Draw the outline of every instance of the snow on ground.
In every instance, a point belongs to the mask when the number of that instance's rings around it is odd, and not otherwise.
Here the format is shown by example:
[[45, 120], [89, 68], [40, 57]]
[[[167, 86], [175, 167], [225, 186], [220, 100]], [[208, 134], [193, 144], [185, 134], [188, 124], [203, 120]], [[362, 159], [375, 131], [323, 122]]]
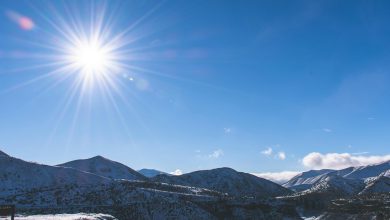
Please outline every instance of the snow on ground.
[[[94, 214], [81, 213], [77, 214], [64, 214], [44, 215], [39, 215], [19, 216], [15, 216], [15, 220], [116, 220], [116, 218], [110, 215], [104, 214]], [[0, 219], [2, 219], [1, 216]]]

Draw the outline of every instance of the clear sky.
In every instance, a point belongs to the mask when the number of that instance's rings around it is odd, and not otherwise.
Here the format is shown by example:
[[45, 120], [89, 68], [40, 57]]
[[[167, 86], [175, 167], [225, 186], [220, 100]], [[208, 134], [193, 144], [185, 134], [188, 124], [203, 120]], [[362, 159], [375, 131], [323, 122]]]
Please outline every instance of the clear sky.
[[[389, 158], [390, 124], [390, 40], [390, 1], [378, 1], [197, 1], [14, 1], [0, 1], [0, 148], [13, 156], [54, 165], [70, 160], [100, 155], [123, 163], [135, 169], [154, 168], [169, 172], [179, 169], [183, 172], [226, 166], [245, 172], [263, 172], [298, 171], [312, 168], [337, 167], [382, 161]], [[95, 43], [101, 46], [109, 42], [114, 42], [102, 56], [98, 45], [84, 53], [83, 48], [90, 48], [92, 35], [100, 38]], [[97, 58], [90, 63], [90, 57]]]

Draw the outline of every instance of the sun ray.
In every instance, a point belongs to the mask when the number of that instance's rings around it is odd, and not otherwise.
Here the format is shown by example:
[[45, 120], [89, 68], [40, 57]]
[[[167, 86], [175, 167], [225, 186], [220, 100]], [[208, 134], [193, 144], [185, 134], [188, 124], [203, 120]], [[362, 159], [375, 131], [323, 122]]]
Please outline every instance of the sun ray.
[[[141, 99], [140, 92], [155, 92], [151, 89], [145, 89], [134, 87], [128, 84], [135, 76], [135, 81], [147, 79], [147, 76], [191, 83], [204, 86], [209, 86], [200, 82], [175, 75], [152, 70], [145, 67], [144, 63], [137, 62], [144, 61], [145, 51], [152, 50], [159, 46], [143, 41], [154, 34], [157, 29], [153, 28], [148, 31], [139, 31], [142, 24], [147, 28], [147, 20], [165, 3], [162, 1], [125, 27], [118, 30], [114, 25], [117, 14], [111, 7], [108, 11], [108, 2], [88, 2], [88, 10], [82, 12], [71, 4], [65, 1], [61, 4], [64, 10], [58, 10], [52, 3], [47, 9], [31, 6], [34, 10], [46, 24], [41, 26], [38, 22], [35, 31], [45, 37], [37, 39], [20, 41], [23, 43], [40, 48], [44, 53], [32, 61], [44, 63], [21, 68], [14, 71], [33, 70], [37, 76], [32, 79], [12, 87], [10, 91], [31, 85], [52, 78], [53, 82], [39, 93], [32, 101], [44, 96], [57, 87], [69, 84], [55, 111], [58, 115], [54, 120], [54, 128], [48, 138], [49, 143], [52, 139], [64, 120], [69, 117], [68, 113], [73, 112], [70, 120], [68, 140], [66, 145], [70, 146], [79, 125], [87, 126], [78, 122], [88, 120], [94, 109], [92, 99], [102, 103], [107, 109], [115, 114], [129, 142], [133, 141], [131, 130], [128, 123], [128, 112], [136, 124], [146, 131], [148, 127], [138, 111], [136, 105], [144, 104], [145, 100]], [[48, 73], [42, 74], [34, 71], [41, 68]], [[154, 61], [152, 57], [148, 61]]]

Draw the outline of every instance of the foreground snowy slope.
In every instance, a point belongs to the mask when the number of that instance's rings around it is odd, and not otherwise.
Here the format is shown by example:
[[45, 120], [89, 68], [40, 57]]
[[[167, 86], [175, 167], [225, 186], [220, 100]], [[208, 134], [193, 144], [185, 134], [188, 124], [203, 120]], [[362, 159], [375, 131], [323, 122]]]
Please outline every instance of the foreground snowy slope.
[[96, 156], [91, 158], [87, 159], [76, 160], [61, 164], [57, 165], [63, 167], [69, 167], [94, 174], [112, 179], [116, 179], [139, 180], [147, 180], [143, 175], [121, 163], [110, 160], [101, 156]]
[[117, 220], [116, 218], [110, 215], [102, 214], [93, 214], [79, 213], [77, 214], [63, 214], [43, 215], [27, 215], [29, 216], [23, 215], [19, 215], [14, 218], [17, 220], [104, 220]]
[[246, 173], [236, 171], [230, 168], [220, 168], [216, 169], [196, 171], [178, 176], [159, 175], [151, 179], [157, 182], [164, 182], [174, 184], [206, 188], [225, 193], [232, 196], [269, 197], [279, 196], [289, 194], [291, 191], [277, 184], [265, 179]]
[[200, 188], [180, 186], [153, 182], [133, 181], [113, 181], [109, 184], [82, 187], [71, 185], [55, 189], [47, 189], [41, 190], [33, 189], [17, 195], [12, 195], [5, 197], [0, 197], [0, 203], [8, 202], [12, 201], [20, 212], [27, 213], [38, 213], [42, 214], [59, 213], [77, 213], [81, 212], [96, 213], [107, 213], [119, 219], [224, 219], [228, 218], [237, 219], [243, 218], [258, 219], [268, 219], [288, 217], [293, 219], [298, 217], [294, 207], [284, 203], [273, 200], [239, 199], [232, 197], [228, 197], [221, 193]]

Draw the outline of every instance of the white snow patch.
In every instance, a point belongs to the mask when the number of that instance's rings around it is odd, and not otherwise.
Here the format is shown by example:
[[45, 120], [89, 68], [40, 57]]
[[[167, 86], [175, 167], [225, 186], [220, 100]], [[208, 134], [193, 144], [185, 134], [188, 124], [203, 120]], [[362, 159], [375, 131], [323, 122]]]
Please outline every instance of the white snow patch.
[[116, 218], [110, 215], [104, 214], [96, 214], [92, 213], [92, 214], [83, 213], [80, 213], [76, 214], [64, 214], [44, 215], [38, 215], [20, 216], [16, 216], [15, 219], [18, 220], [116, 220]]

